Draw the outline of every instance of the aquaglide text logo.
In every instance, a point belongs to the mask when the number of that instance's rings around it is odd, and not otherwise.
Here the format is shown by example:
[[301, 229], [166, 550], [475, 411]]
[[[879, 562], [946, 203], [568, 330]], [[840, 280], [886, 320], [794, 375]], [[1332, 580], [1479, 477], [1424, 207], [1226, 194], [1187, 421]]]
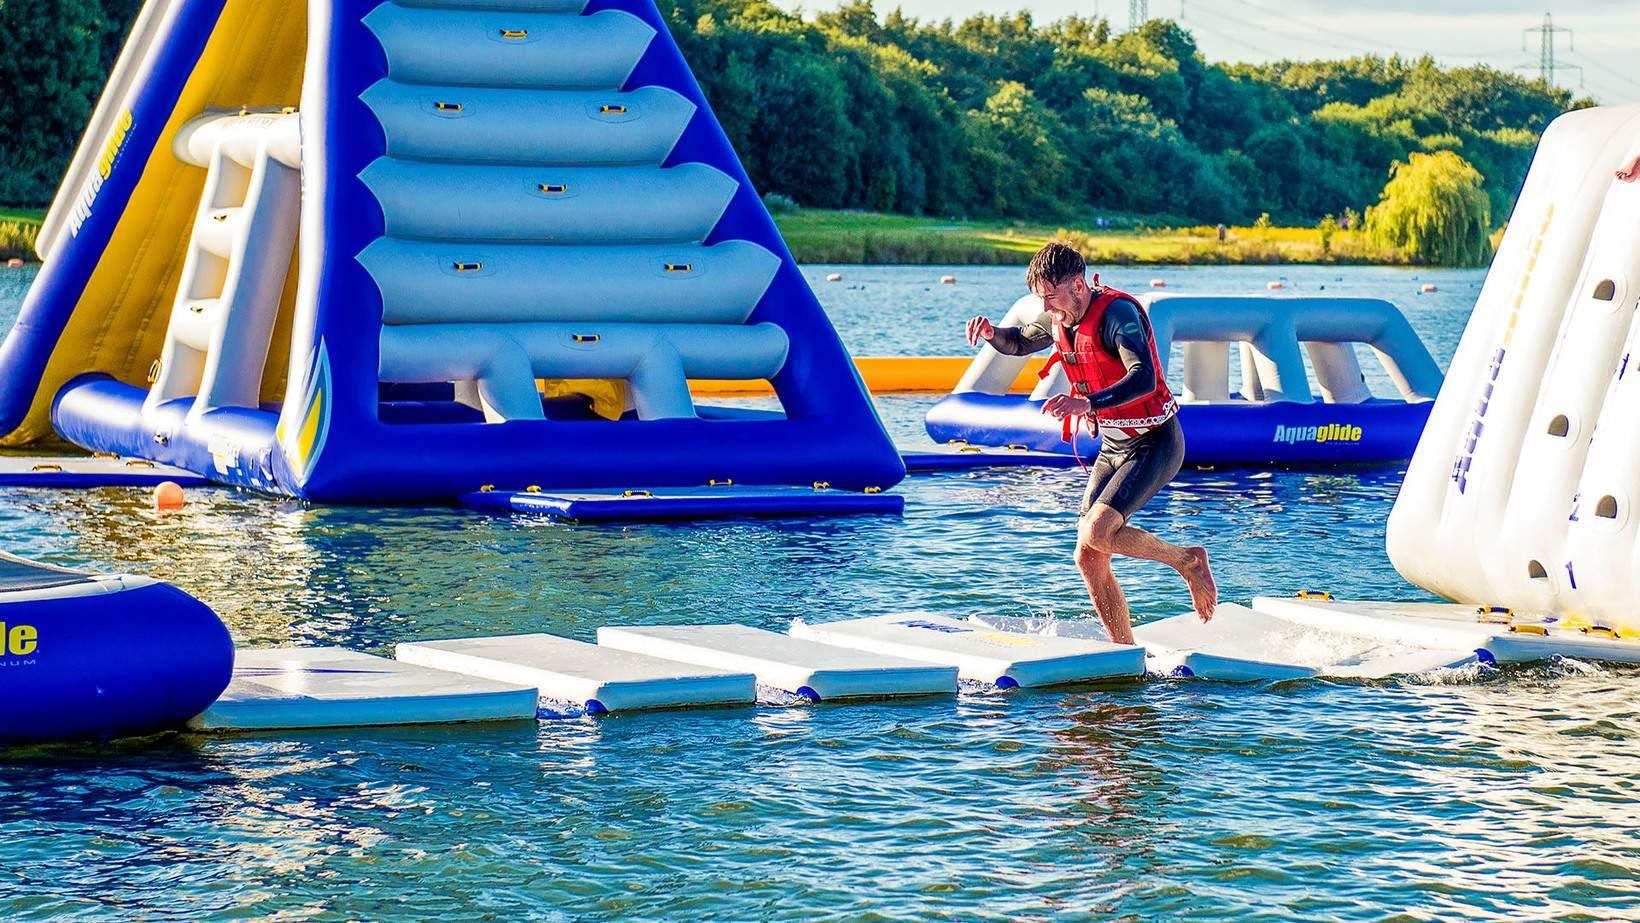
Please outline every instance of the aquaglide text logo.
[[1363, 432], [1361, 427], [1344, 424], [1328, 424], [1320, 426], [1277, 426], [1272, 442], [1292, 444], [1303, 442], [1360, 442]]

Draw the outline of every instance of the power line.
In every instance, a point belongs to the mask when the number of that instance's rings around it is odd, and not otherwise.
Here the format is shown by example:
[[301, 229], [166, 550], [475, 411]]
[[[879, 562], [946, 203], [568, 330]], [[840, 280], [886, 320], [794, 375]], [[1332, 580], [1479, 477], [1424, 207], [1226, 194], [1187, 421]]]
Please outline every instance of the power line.
[[[1276, 13], [1261, 3], [1255, 3], [1248, 0], [1232, 0], [1237, 4], [1266, 16], [1278, 16], [1285, 21], [1304, 27], [1308, 30], [1348, 40], [1351, 44], [1343, 45], [1267, 25], [1262, 28], [1330, 47], [1360, 54], [1364, 45], [1406, 57], [1428, 56], [1471, 61], [1484, 61], [1494, 56], [1483, 54], [1459, 53], [1446, 49], [1423, 47], [1408, 51], [1405, 47], [1363, 37], [1357, 34], [1342, 32], [1287, 13]], [[1199, 13], [1201, 5], [1194, 9]]]
[[[1232, 24], [1239, 30], [1249, 28], [1245, 22], [1210, 8], [1206, 9], [1199, 5], [1193, 12], [1191, 26], [1193, 30], [1199, 29], [1213, 33], [1240, 43], [1254, 50], [1275, 58], [1287, 58], [1291, 56], [1277, 54], [1258, 47], [1233, 36], [1205, 28], [1202, 24], [1201, 14], [1206, 11], [1214, 17]], [[1359, 48], [1339, 45], [1322, 40], [1317, 40], [1305, 35], [1271, 27], [1265, 27], [1257, 30], [1266, 33], [1276, 33], [1290, 38], [1322, 45], [1349, 53], [1359, 53]]]

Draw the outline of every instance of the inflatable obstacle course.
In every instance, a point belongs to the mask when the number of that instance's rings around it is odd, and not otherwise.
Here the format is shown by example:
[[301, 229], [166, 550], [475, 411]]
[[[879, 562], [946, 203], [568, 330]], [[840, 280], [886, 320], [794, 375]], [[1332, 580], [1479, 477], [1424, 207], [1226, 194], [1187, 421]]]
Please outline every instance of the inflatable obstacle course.
[[537, 695], [535, 688], [485, 680], [338, 648], [294, 648], [237, 651], [232, 680], [220, 698], [187, 725], [196, 730], [225, 731], [530, 719], [536, 717]]
[[597, 631], [598, 645], [725, 670], [752, 672], [760, 685], [786, 691], [814, 701], [956, 693], [957, 668], [844, 648], [733, 624], [727, 625], [603, 627]]
[[[320, 501], [362, 502], [446, 499], [493, 484], [498, 490], [689, 487], [713, 483], [882, 490], [905, 474], [853, 366], [771, 222], [650, 0], [442, 3], [365, 0], [153, 0], [146, 6], [39, 239], [45, 264], [0, 355], [0, 432], [13, 445], [58, 433], [84, 447], [181, 467], [221, 483]], [[755, 418], [700, 413], [689, 380], [767, 382], [782, 410]]]
[[[1187, 466], [1397, 462], [1410, 457], [1442, 381], [1438, 366], [1398, 309], [1385, 300], [1360, 298], [1146, 295], [1135, 297], [1149, 314], [1161, 363], [1166, 368], [1176, 344], [1182, 353], [1178, 419], [1185, 433]], [[1028, 395], [1012, 393], [1012, 386], [1030, 358], [1003, 355], [984, 343], [954, 391], [928, 411], [927, 432], [937, 442], [956, 440], [979, 446], [1019, 445], [1032, 450], [1090, 456], [1099, 450], [1096, 434], [1078, 435], [1074, 446], [1063, 442], [1059, 422], [1039, 411], [1047, 398], [1070, 391], [1063, 369], [1056, 366]], [[1377, 399], [1367, 389], [1355, 351], [1356, 343], [1369, 347], [1401, 394], [1401, 400]], [[1041, 313], [1041, 299], [1029, 294], [1013, 304], [998, 325], [1015, 326], [1032, 321]], [[1230, 392], [1230, 358], [1233, 351], [1240, 356], [1240, 390]], [[1306, 354], [1317, 381], [1312, 389], [1305, 362]]]

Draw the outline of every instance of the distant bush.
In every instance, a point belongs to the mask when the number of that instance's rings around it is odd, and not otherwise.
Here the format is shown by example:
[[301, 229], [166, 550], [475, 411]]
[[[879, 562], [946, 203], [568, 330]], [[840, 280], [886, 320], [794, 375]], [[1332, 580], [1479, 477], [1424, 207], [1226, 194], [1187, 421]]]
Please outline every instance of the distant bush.
[[1407, 162], [1395, 164], [1378, 204], [1367, 210], [1367, 229], [1374, 245], [1396, 247], [1415, 263], [1445, 266], [1484, 266], [1493, 255], [1489, 238], [1491, 209], [1481, 174], [1468, 162], [1452, 151], [1439, 151], [1432, 154], [1411, 153]]
[[795, 200], [790, 196], [775, 192], [769, 192], [762, 195], [762, 200], [767, 210], [771, 213], [783, 213], [795, 210], [798, 206]]
[[37, 259], [34, 246], [40, 226], [31, 222], [10, 221], [0, 223], [0, 261], [18, 258], [29, 260]]

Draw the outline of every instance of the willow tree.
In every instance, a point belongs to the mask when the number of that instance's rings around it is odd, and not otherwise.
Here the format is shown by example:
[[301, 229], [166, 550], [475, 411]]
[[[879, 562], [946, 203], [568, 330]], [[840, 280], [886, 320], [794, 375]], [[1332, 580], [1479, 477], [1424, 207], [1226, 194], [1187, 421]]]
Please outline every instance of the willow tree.
[[1431, 154], [1411, 153], [1407, 162], [1394, 164], [1377, 206], [1367, 209], [1366, 226], [1373, 244], [1397, 248], [1415, 263], [1449, 266], [1482, 266], [1490, 260], [1491, 207], [1480, 172], [1453, 151], [1439, 151]]

